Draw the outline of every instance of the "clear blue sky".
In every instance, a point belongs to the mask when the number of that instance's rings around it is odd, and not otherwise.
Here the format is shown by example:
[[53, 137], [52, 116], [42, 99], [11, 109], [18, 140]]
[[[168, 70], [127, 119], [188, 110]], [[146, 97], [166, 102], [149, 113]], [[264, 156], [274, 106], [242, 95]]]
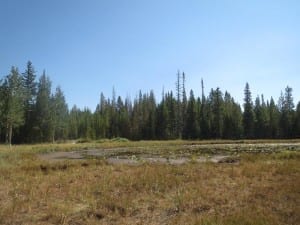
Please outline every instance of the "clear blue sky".
[[211, 88], [220, 87], [222, 91], [228, 90], [239, 103], [243, 104], [243, 90], [246, 82], [249, 82], [253, 97], [263, 93], [268, 100], [272, 95], [276, 102], [280, 93], [287, 85], [292, 86], [295, 105], [300, 99], [300, 0], [196, 0], [192, 1], [186, 0], [67, 0], [0, 0], [0, 76], [8, 74], [11, 66], [16, 64], [22, 72], [28, 60], [32, 61], [39, 76], [44, 68], [53, 82], [53, 86], [61, 85], [70, 108], [75, 104], [80, 107], [89, 106], [93, 111], [98, 103], [101, 90], [109, 98], [114, 86], [118, 95], [125, 97], [128, 93], [133, 99], [140, 88], [144, 92], [154, 89], [157, 99], [160, 99], [163, 85], [166, 90], [174, 90], [177, 70], [185, 71], [187, 78], [187, 89], [193, 89], [196, 95], [200, 94], [201, 79], [203, 77], [207, 94]]

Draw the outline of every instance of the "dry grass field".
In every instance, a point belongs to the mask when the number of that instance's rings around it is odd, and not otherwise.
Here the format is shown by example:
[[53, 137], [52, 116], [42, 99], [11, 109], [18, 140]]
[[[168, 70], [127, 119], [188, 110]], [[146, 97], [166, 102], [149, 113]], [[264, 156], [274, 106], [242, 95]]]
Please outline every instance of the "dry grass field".
[[[295, 225], [300, 224], [300, 144], [297, 140], [281, 142], [268, 141], [236, 142], [194, 142], [182, 141], [150, 142], [112, 142], [108, 141], [89, 143], [73, 144], [23, 145], [10, 148], [6, 146], [0, 146], [0, 224], [138, 224], [171, 224], [238, 225], [242, 224], [257, 225], [288, 225]], [[82, 159], [63, 159], [55, 161], [41, 159], [39, 155], [43, 153], [95, 149], [108, 151], [121, 148], [126, 150], [126, 155], [131, 153], [137, 158], [140, 153], [177, 157], [189, 157], [190, 161], [186, 163], [175, 165], [167, 163], [149, 163], [142, 160], [136, 164], [110, 164], [105, 157], [89, 157]], [[209, 162], [200, 163], [192, 159], [200, 156], [209, 157], [214, 154], [227, 154], [235, 159], [217, 163]]]

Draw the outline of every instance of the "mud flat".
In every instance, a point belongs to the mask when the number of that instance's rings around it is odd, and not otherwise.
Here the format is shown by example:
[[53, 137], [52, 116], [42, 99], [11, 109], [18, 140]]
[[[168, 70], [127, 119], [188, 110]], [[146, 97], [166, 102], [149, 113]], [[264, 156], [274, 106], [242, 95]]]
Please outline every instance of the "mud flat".
[[64, 151], [39, 154], [38, 157], [43, 160], [52, 162], [66, 160], [80, 160], [93, 158], [106, 160], [108, 163], [115, 164], [127, 164], [154, 163], [172, 164], [177, 165], [192, 162], [205, 162], [222, 163], [220, 162], [234, 163], [238, 161], [239, 155], [241, 153], [263, 153], [267, 154], [272, 153], [276, 153], [287, 150], [292, 151], [300, 151], [300, 143], [244, 143], [220, 144], [214, 143], [216, 144], [191, 144], [179, 146], [175, 149], [163, 149], [154, 146], [126, 147], [80, 150], [74, 151]]

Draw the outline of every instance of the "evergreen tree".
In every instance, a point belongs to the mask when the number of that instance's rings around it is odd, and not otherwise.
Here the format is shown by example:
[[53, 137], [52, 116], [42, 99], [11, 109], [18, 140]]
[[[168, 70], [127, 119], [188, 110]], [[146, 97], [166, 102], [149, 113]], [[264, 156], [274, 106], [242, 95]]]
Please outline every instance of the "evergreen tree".
[[148, 121], [149, 117], [148, 104], [148, 94], [141, 94], [142, 97], [140, 101], [141, 111], [140, 123], [141, 139], [146, 140], [144, 139], [148, 139], [149, 132]]
[[100, 110], [100, 106], [99, 103], [96, 107], [96, 109], [93, 115], [93, 120], [95, 131], [95, 135], [96, 139], [99, 139], [104, 138], [101, 134], [101, 127], [102, 129], [101, 122], [102, 120]]
[[271, 98], [270, 103], [268, 108], [269, 120], [269, 133], [268, 137], [273, 138], [277, 138], [279, 134], [279, 126], [278, 128], [279, 122], [279, 112], [272, 97]]
[[241, 108], [239, 104], [235, 103], [234, 102], [232, 111], [233, 125], [233, 136], [232, 134], [231, 138], [237, 139], [242, 137], [243, 129], [243, 125], [242, 120], [243, 122], [243, 116]]
[[45, 70], [39, 80], [38, 87], [36, 105], [36, 117], [35, 126], [34, 128], [36, 132], [36, 135], [37, 141], [41, 142], [48, 142], [52, 141], [53, 137], [54, 128], [53, 113], [53, 109], [51, 103], [51, 83], [50, 78], [46, 75]]
[[95, 130], [96, 138], [108, 138], [109, 134], [109, 113], [110, 108], [106, 99], [103, 93], [101, 93], [100, 98], [100, 102], [96, 109], [95, 116], [95, 122], [96, 120], [95, 126]]
[[[181, 125], [182, 123], [182, 130], [183, 128], [183, 124], [184, 126], [186, 118], [187, 102], [187, 97], [185, 87], [186, 77], [184, 71], [182, 74], [182, 111], [181, 116], [182, 114], [182, 120]], [[181, 129], [181, 133], [183, 132]], [[180, 137], [182, 136], [181, 134]]]
[[168, 139], [170, 135], [168, 120], [169, 122], [169, 115], [165, 99], [164, 92], [164, 90], [162, 95], [163, 97], [161, 103], [158, 105], [156, 115], [157, 115], [156, 120], [156, 137], [159, 139]]
[[126, 121], [128, 120], [128, 122], [126, 122], [126, 124], [128, 127], [125, 127], [121, 128], [125, 131], [122, 133], [126, 133], [127, 134], [123, 136], [127, 138], [132, 138], [132, 133], [130, 132], [131, 130], [131, 120], [133, 112], [133, 105], [130, 97], [128, 95], [125, 100], [125, 105], [126, 113], [128, 114], [128, 118], [127, 117]]
[[181, 138], [182, 130], [182, 120], [183, 122], [182, 115], [182, 98], [181, 100], [182, 94], [181, 77], [181, 76], [179, 69], [177, 73], [176, 90], [176, 111], [175, 116], [176, 136], [177, 138]]
[[[173, 94], [172, 90], [171, 92], [168, 92], [165, 97], [165, 102], [168, 114], [168, 119], [166, 122], [168, 127], [169, 135], [169, 139], [174, 139], [178, 138], [178, 134], [176, 124], [176, 113], [175, 115], [176, 107], [176, 100], [173, 95]], [[184, 128], [181, 128], [180, 137], [182, 136], [182, 129]]]
[[24, 122], [24, 104], [23, 106], [24, 100], [24, 91], [22, 85], [22, 79], [19, 73], [17, 68], [12, 67], [9, 75], [4, 80], [2, 93], [4, 98], [3, 100], [3, 112], [2, 110], [3, 116], [3, 121], [6, 128], [6, 142], [11, 145], [12, 144], [13, 130], [21, 126]]
[[35, 116], [35, 105], [36, 101], [37, 89], [36, 76], [34, 68], [31, 62], [32, 61], [28, 61], [26, 70], [25, 71], [22, 75], [22, 80], [24, 91], [24, 102], [25, 118], [24, 125], [21, 130], [23, 138], [28, 142], [32, 142], [34, 118]]
[[58, 139], [59, 140], [64, 140], [67, 138], [68, 134], [67, 124], [68, 112], [68, 107], [66, 103], [64, 95], [60, 87], [57, 87], [54, 95], [52, 98], [52, 119], [54, 127], [53, 129], [52, 140], [53, 142]]
[[243, 124], [244, 134], [245, 138], [253, 138], [254, 136], [254, 119], [253, 106], [250, 88], [248, 83], [247, 82], [245, 87], [244, 94], [244, 107], [243, 120]]
[[68, 124], [68, 137], [71, 139], [78, 139], [79, 137], [79, 118], [80, 110], [78, 109], [76, 105], [74, 105], [70, 111], [69, 115]]
[[186, 116], [183, 132], [183, 138], [188, 139], [195, 139], [198, 137], [199, 133], [199, 123], [197, 119], [196, 106], [196, 101], [194, 97], [193, 91], [191, 89], [190, 94], [189, 100], [188, 102]]
[[197, 127], [198, 132], [197, 137], [198, 139], [201, 138], [202, 129], [201, 126], [201, 107], [202, 109], [201, 101], [200, 97], [197, 97], [196, 104], [196, 117], [198, 124], [198, 129]]
[[294, 106], [292, 92], [292, 88], [288, 86], [287, 86], [285, 90], [285, 106], [284, 104], [285, 109], [289, 112], [292, 112], [294, 110]]
[[78, 134], [80, 138], [87, 139], [95, 139], [95, 129], [93, 125], [93, 115], [91, 111], [91, 110], [86, 107], [82, 110], [84, 111], [80, 111], [79, 116], [79, 123]]
[[262, 138], [264, 133], [263, 126], [262, 109], [260, 102], [260, 97], [259, 99], [258, 95], [255, 101], [254, 111], [255, 115], [254, 130], [254, 137], [257, 138]]
[[289, 138], [293, 137], [294, 133], [293, 129], [294, 113], [294, 106], [292, 94], [292, 88], [291, 88], [287, 86], [285, 90], [285, 93], [283, 97], [282, 93], [279, 100], [279, 104], [280, 114], [280, 131], [281, 137], [285, 138]]
[[203, 138], [207, 138], [210, 137], [210, 133], [209, 116], [209, 109], [208, 102], [205, 96], [204, 91], [204, 83], [202, 78], [201, 81], [201, 88], [202, 92], [201, 103], [200, 122], [201, 131], [201, 135], [199, 135]]
[[155, 139], [155, 130], [156, 112], [156, 102], [154, 93], [151, 89], [149, 97], [147, 101], [147, 107], [148, 115], [146, 127], [147, 127], [147, 135], [146, 133], [147, 139]]
[[268, 108], [267, 104], [266, 104], [264, 99], [264, 95], [261, 95], [261, 116], [262, 124], [261, 126], [263, 131], [262, 138], [268, 138], [270, 136], [268, 132], [269, 132], [270, 116], [269, 118]]
[[261, 97], [261, 101], [260, 103], [260, 99], [257, 95], [255, 102], [254, 110], [255, 116], [254, 134], [256, 138], [265, 138], [269, 136], [268, 131], [269, 133], [269, 115], [267, 109], [267, 107], [265, 103], [263, 95]]
[[277, 106], [279, 114], [279, 137], [281, 138], [285, 137], [286, 121], [287, 115], [286, 117], [285, 106], [285, 101], [284, 96], [282, 90], [279, 98]]
[[112, 95], [112, 99], [110, 108], [109, 119], [109, 137], [112, 138], [117, 137], [119, 136], [118, 123], [118, 117], [117, 106], [117, 102], [115, 89], [113, 86]]
[[122, 99], [119, 95], [117, 102], [118, 120], [118, 126], [119, 136], [127, 138], [130, 138], [130, 132], [128, 132], [130, 129], [130, 120], [129, 116], [128, 105], [126, 104], [130, 104], [125, 100], [125, 103], [123, 103]]
[[131, 128], [132, 138], [136, 140], [140, 140], [142, 136], [142, 123], [143, 119], [142, 100], [142, 94], [140, 90], [139, 92], [139, 96], [134, 99], [132, 114], [131, 121]]
[[212, 89], [209, 96], [209, 100], [211, 109], [211, 120], [212, 132], [211, 134], [213, 138], [221, 138], [223, 134], [222, 135], [223, 129], [223, 100], [222, 93], [218, 87], [216, 90], [214, 90]]
[[236, 139], [241, 137], [242, 129], [242, 114], [240, 106], [236, 104], [234, 100], [226, 90], [224, 97], [224, 120], [223, 133], [223, 137], [229, 139]]

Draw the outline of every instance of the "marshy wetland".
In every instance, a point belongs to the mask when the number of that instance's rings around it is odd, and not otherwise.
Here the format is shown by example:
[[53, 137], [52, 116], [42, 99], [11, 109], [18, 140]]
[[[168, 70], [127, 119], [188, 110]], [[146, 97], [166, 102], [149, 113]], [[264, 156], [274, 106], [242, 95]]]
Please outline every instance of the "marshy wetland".
[[40, 145], [0, 146], [0, 224], [255, 224], [300, 224], [300, 140], [270, 141], [142, 141], [136, 142], [107, 140], [98, 142], [84, 143], [46, 144]]

